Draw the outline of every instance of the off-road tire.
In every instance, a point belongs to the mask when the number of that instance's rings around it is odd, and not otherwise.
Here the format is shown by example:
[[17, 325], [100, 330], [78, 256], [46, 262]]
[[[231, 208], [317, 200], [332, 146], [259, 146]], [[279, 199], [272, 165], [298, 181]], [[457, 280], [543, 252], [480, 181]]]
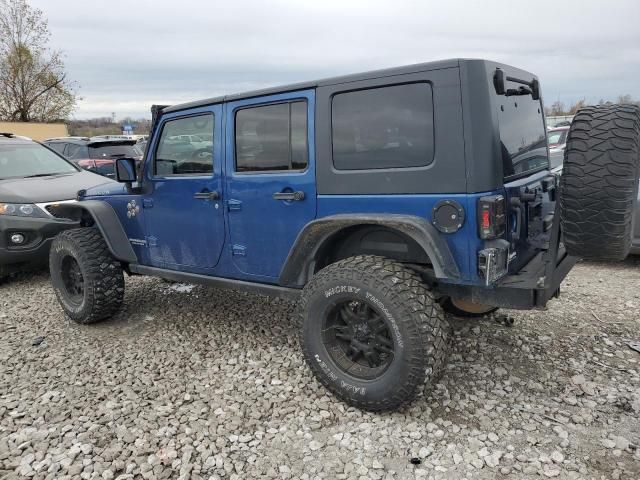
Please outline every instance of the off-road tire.
[[[395, 261], [379, 256], [356, 256], [339, 261], [326, 267], [316, 274], [304, 288], [300, 302], [300, 343], [307, 363], [318, 380], [338, 397], [350, 405], [369, 411], [386, 411], [398, 409], [410, 403], [423, 391], [424, 387], [436, 381], [444, 366], [449, 348], [449, 326], [442, 309], [430, 291], [415, 272]], [[322, 340], [321, 330], [325, 313], [333, 305], [343, 302], [345, 298], [372, 302], [377, 306], [382, 318], [390, 327], [396, 352], [387, 369], [377, 378], [370, 380], [362, 380], [346, 373], [334, 362]]]
[[[76, 322], [82, 324], [91, 324], [110, 317], [119, 310], [122, 304], [124, 295], [124, 279], [121, 265], [111, 254], [100, 232], [94, 228], [80, 228], [63, 231], [54, 240], [50, 252], [49, 261], [51, 280], [57, 298], [66, 315]], [[66, 258], [75, 260], [81, 272], [84, 287], [82, 294], [75, 296], [69, 292], [62, 275], [62, 265]]]
[[592, 259], [621, 260], [627, 256], [631, 247], [634, 211], [636, 207], [640, 164], [640, 107], [631, 105], [601, 105], [581, 109], [575, 116], [570, 128], [566, 147], [561, 182], [561, 223], [565, 247], [568, 253], [575, 256]]

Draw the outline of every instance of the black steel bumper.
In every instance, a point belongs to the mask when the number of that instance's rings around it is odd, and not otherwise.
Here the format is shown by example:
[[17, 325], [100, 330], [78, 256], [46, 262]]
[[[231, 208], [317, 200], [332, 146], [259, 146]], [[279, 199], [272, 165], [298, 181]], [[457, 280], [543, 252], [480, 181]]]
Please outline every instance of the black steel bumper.
[[[61, 231], [79, 226], [79, 222], [52, 218], [32, 218], [13, 216], [0, 216], [0, 266], [5, 274], [18, 269], [25, 264], [37, 264], [46, 263], [52, 240]], [[13, 245], [10, 239], [11, 234], [19, 233], [25, 236], [25, 242], [21, 245]]]
[[564, 249], [560, 248], [555, 259], [548, 258], [549, 252], [541, 252], [516, 274], [505, 276], [493, 286], [471, 286], [447, 284], [443, 283], [438, 285], [438, 291], [443, 294], [476, 303], [491, 305], [502, 308], [523, 309], [544, 308], [550, 299], [559, 295], [561, 283], [575, 264], [580, 259], [565, 254]]

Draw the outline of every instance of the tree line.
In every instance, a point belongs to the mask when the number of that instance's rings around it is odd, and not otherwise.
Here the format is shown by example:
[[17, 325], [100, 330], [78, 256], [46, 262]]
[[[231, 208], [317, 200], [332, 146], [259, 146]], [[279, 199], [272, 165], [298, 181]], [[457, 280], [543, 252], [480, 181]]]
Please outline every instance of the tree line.
[[[588, 105], [587, 101], [584, 98], [566, 106], [564, 102], [559, 100], [555, 101], [549, 106], [544, 109], [547, 116], [570, 116], [575, 114], [580, 109]], [[600, 99], [596, 104], [610, 104], [614, 103], [621, 104], [632, 104], [640, 106], [640, 101], [633, 99], [632, 95], [627, 94], [625, 95], [619, 95], [615, 101]]]
[[123, 129], [123, 125], [130, 125], [134, 126], [134, 134], [142, 135], [149, 133], [151, 125], [151, 120], [143, 118], [139, 119], [135, 119], [128, 117], [116, 123], [111, 117], [99, 117], [101, 118], [83, 119], [75, 119], [67, 122], [69, 135], [76, 136], [90, 137], [100, 135], [117, 135], [122, 134]]

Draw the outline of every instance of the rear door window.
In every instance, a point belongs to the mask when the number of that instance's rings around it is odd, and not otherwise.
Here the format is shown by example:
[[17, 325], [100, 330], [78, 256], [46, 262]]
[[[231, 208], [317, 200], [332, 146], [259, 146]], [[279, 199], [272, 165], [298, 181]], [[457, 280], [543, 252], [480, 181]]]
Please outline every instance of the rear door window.
[[523, 96], [499, 97], [499, 121], [503, 174], [505, 179], [514, 178], [549, 167], [549, 163], [546, 133], [546, 128], [542, 113], [541, 105], [539, 100], [533, 100], [530, 95], [521, 95]]
[[429, 83], [413, 83], [368, 89], [336, 94], [332, 100], [332, 143], [334, 167], [339, 170], [356, 170], [422, 167], [432, 163], [434, 156], [434, 133], [432, 91]]
[[280, 172], [290, 170], [300, 171], [306, 169], [308, 162], [307, 129], [307, 104], [305, 100], [292, 102], [244, 108], [237, 111], [235, 121], [236, 165], [236, 172]]

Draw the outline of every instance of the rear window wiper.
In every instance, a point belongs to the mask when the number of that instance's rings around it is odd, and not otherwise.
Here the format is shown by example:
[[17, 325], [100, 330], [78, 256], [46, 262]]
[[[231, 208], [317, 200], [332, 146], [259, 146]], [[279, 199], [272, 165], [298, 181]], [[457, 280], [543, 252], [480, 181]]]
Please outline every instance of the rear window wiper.
[[[505, 76], [504, 71], [497, 67], [493, 79], [493, 81], [495, 90], [498, 95], [512, 96], [531, 95], [533, 100], [540, 100], [540, 94], [539, 81], [535, 78], [530, 81], [523, 80], [515, 77]], [[523, 85], [516, 89], [506, 89], [506, 81], [517, 83]]]

